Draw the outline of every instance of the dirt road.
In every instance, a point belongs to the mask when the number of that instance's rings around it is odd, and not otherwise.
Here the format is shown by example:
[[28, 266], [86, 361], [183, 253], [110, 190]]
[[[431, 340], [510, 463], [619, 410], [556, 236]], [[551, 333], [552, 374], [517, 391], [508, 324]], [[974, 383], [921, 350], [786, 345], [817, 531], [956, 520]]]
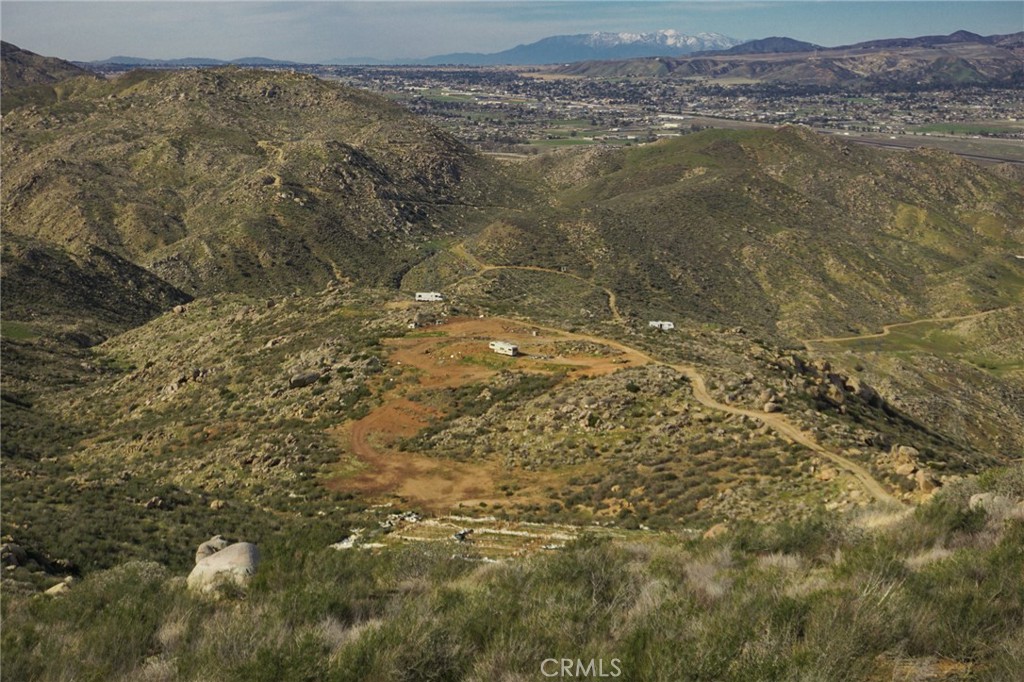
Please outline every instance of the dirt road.
[[[454, 320], [443, 327], [444, 336], [414, 336], [388, 340], [393, 364], [413, 368], [418, 388], [464, 386], [492, 375], [499, 370], [476, 364], [474, 358], [487, 353], [483, 341], [500, 337], [520, 344], [527, 356], [516, 361], [518, 368], [543, 370], [547, 360], [528, 357], [532, 350], [548, 348], [555, 342], [575, 341], [597, 344], [619, 352], [612, 356], [558, 357], [558, 365], [571, 369], [571, 378], [611, 373], [627, 366], [664, 365], [688, 377], [696, 400], [708, 408], [759, 420], [785, 439], [804, 446], [853, 476], [873, 498], [883, 503], [900, 504], [861, 465], [825, 447], [777, 413], [770, 414], [721, 403], [708, 392], [705, 378], [694, 366], [661, 362], [643, 351], [615, 340], [504, 318]], [[332, 482], [331, 487], [375, 494], [397, 494], [438, 512], [461, 504], [498, 503], [503, 501], [495, 485], [509, 476], [497, 460], [490, 462], [455, 462], [397, 450], [397, 442], [425, 427], [436, 413], [423, 405], [398, 395], [405, 388], [397, 387], [383, 397], [383, 404], [364, 418], [335, 430], [335, 435], [345, 442], [348, 451], [367, 467], [364, 472]], [[533, 496], [542, 501], [541, 488], [558, 483], [549, 475], [519, 472], [517, 502]]]
[[838, 337], [825, 337], [801, 340], [809, 349], [813, 343], [837, 343], [887, 337], [894, 329], [927, 323], [959, 322], [984, 317], [996, 312], [1008, 310], [1009, 306], [961, 316], [923, 318], [905, 322], [894, 323], [883, 325], [882, 332], [871, 334], [866, 334]]
[[867, 469], [846, 457], [826, 448], [778, 413], [768, 413], [734, 406], [719, 402], [708, 391], [704, 377], [695, 366], [660, 361], [637, 349], [617, 341], [588, 335], [563, 333], [569, 338], [604, 344], [620, 350], [638, 364], [659, 364], [674, 369], [689, 378], [695, 399], [706, 407], [731, 414], [742, 415], [761, 421], [783, 438], [800, 444], [827, 459], [841, 469], [852, 475], [873, 498], [880, 502], [901, 505], [900, 501], [885, 490]]

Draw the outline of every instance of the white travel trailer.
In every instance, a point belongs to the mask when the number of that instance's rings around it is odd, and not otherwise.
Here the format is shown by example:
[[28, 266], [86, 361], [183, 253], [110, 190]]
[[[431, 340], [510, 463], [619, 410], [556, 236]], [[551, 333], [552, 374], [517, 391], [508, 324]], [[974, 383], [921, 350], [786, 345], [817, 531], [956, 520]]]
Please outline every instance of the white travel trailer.
[[419, 301], [436, 302], [443, 301], [443, 295], [439, 292], [415, 292], [415, 300]]
[[663, 331], [673, 330], [675, 327], [674, 323], [670, 321], [649, 321], [649, 327], [657, 328]]
[[489, 343], [489, 348], [496, 353], [509, 356], [517, 356], [519, 351], [518, 346], [509, 342], [499, 341], [493, 341]]

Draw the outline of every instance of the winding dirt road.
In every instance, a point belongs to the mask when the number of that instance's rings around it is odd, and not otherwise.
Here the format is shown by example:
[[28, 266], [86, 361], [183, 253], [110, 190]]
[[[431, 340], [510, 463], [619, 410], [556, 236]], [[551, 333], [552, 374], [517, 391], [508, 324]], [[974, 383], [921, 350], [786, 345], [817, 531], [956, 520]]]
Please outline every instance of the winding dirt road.
[[880, 502], [898, 505], [904, 504], [892, 495], [862, 466], [846, 457], [826, 448], [778, 413], [768, 413], [734, 406], [719, 402], [708, 391], [704, 376], [692, 365], [670, 363], [658, 360], [643, 351], [614, 340], [589, 335], [572, 333], [538, 325], [539, 328], [563, 334], [566, 338], [603, 344], [621, 351], [633, 360], [642, 360], [639, 364], [655, 364], [671, 368], [687, 377], [691, 384], [695, 399], [706, 407], [734, 415], [741, 415], [761, 421], [783, 438], [804, 446], [830, 461], [841, 469], [852, 475], [873, 498]]
[[[389, 401], [363, 419], [343, 427], [351, 451], [371, 469], [346, 481], [345, 487], [354, 486], [367, 491], [394, 492], [415, 498], [436, 508], [454, 504], [492, 491], [500, 472], [487, 464], [443, 462], [413, 453], [394, 454], [387, 452], [399, 437], [412, 435], [428, 422], [430, 417], [422, 406], [403, 399]], [[621, 358], [633, 366], [660, 365], [677, 371], [689, 380], [695, 399], [707, 408], [760, 421], [782, 438], [807, 448], [853, 477], [876, 502], [895, 507], [906, 507], [904, 503], [885, 489], [865, 467], [823, 445], [779, 413], [767, 413], [719, 402], [709, 392], [705, 378], [696, 366], [662, 361], [641, 350], [618, 341], [594, 335], [569, 332], [530, 321], [525, 323], [531, 328], [545, 331], [556, 339], [589, 342], [616, 349], [622, 354]], [[460, 242], [451, 251], [476, 271], [458, 280], [457, 285], [491, 271], [514, 270], [542, 272], [571, 278], [602, 290], [607, 295], [612, 321], [624, 324], [615, 293], [609, 289], [575, 274], [538, 266], [489, 265], [473, 255]], [[432, 352], [414, 343], [412, 348], [395, 350], [394, 360], [427, 370], [425, 380], [452, 386], [463, 385], [468, 379], [466, 372], [479, 373], [482, 369], [462, 366], [457, 370], [452, 366], [434, 374], [419, 354]], [[809, 349], [815, 343], [832, 343], [884, 337], [900, 328], [930, 322], [954, 322], [981, 318], [1006, 307], [960, 316], [927, 318], [884, 325], [880, 333], [839, 337], [827, 337], [803, 340]], [[498, 329], [486, 329], [488, 333], [523, 325], [525, 321], [500, 318], [487, 318], [473, 324], [498, 325]], [[621, 365], [609, 365], [591, 369], [600, 373], [617, 370]]]
[[801, 340], [806, 345], [817, 343], [837, 343], [886, 337], [895, 329], [926, 323], [956, 322], [982, 318], [996, 312], [1008, 310], [1010, 306], [959, 316], [922, 318], [911, 321], [887, 324], [882, 327], [883, 331], [878, 333], [856, 335], [840, 337], [825, 337]]
[[[842, 470], [852, 475], [873, 498], [880, 502], [897, 505], [904, 504], [892, 495], [862, 466], [846, 457], [823, 446], [812, 437], [777, 413], [769, 413], [732, 406], [715, 400], [708, 390], [705, 379], [695, 366], [662, 362], [644, 352], [617, 341], [590, 335], [570, 333], [550, 327], [534, 325], [544, 330], [561, 334], [566, 338], [602, 344], [618, 349], [635, 360], [640, 359], [645, 364], [657, 364], [669, 367], [689, 378], [696, 399], [703, 405], [712, 409], [735, 415], [741, 415], [761, 421], [783, 438], [804, 446], [830, 461]], [[545, 272], [570, 277], [602, 289], [608, 297], [610, 311], [615, 322], [623, 323], [614, 292], [607, 288], [573, 274], [536, 266], [498, 266], [485, 263], [472, 254], [460, 243], [452, 250], [478, 271], [459, 282], [493, 270], [514, 269]], [[909, 323], [900, 323], [893, 325], [888, 325], [879, 336], [888, 334], [892, 328]], [[979, 313], [957, 319], [971, 319], [988, 313]]]

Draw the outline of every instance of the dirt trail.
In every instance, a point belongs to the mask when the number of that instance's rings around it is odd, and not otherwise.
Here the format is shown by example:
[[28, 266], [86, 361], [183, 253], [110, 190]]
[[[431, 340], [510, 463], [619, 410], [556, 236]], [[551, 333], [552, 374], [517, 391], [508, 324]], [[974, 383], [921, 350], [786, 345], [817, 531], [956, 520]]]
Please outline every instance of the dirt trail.
[[429, 409], [408, 400], [396, 398], [388, 401], [365, 417], [335, 431], [335, 435], [347, 440], [351, 453], [368, 466], [367, 470], [355, 476], [331, 482], [328, 487], [337, 489], [358, 490], [373, 494], [390, 493], [416, 499], [438, 509], [448, 509], [460, 502], [474, 499], [493, 490], [495, 486], [492, 473], [485, 467], [439, 460], [412, 453], [392, 453], [398, 438], [411, 436], [425, 426], [433, 414]]
[[[777, 413], [768, 413], [736, 407], [715, 400], [708, 391], [703, 375], [692, 365], [675, 364], [659, 361], [642, 351], [612, 340], [589, 335], [573, 334], [552, 328], [536, 325], [545, 331], [562, 333], [565, 337], [611, 346], [644, 363], [659, 364], [669, 367], [681, 373], [690, 380], [695, 398], [702, 404], [710, 408], [731, 414], [742, 415], [759, 420], [784, 438], [800, 444], [824, 457], [843, 470], [854, 476], [867, 492], [879, 501], [898, 505], [902, 503], [888, 492], [864, 467], [849, 459], [824, 447], [813, 438]], [[555, 270], [533, 266], [494, 266], [481, 261], [466, 250], [462, 243], [452, 249], [479, 270], [474, 277], [491, 270], [504, 269], [518, 269], [548, 272], [570, 277], [598, 286], [576, 275]], [[616, 322], [623, 322], [614, 292], [601, 286], [609, 298], [609, 306]], [[880, 335], [888, 334], [891, 328], [910, 322], [887, 326]], [[988, 313], [979, 313], [955, 319], [971, 319]]]
[[624, 323], [623, 318], [617, 306], [617, 298], [614, 292], [607, 288], [599, 285], [592, 281], [575, 274], [554, 269], [536, 266], [493, 265], [482, 262], [465, 248], [465, 244], [461, 243], [452, 248], [452, 252], [462, 258], [478, 271], [459, 280], [454, 286], [457, 286], [463, 282], [478, 277], [487, 272], [501, 270], [520, 270], [549, 273], [574, 279], [599, 289], [608, 297], [608, 306], [614, 321], [618, 323]]
[[[603, 344], [620, 350], [638, 364], [657, 364], [672, 368], [687, 377], [690, 381], [695, 399], [706, 407], [731, 414], [746, 416], [760, 421], [784, 438], [800, 444], [817, 453], [856, 478], [866, 491], [879, 501], [899, 505], [903, 503], [886, 491], [873, 477], [867, 469], [851, 460], [826, 448], [778, 413], [766, 413], [755, 410], [742, 408], [719, 402], [709, 393], [703, 375], [692, 365], [670, 363], [658, 360], [642, 351], [617, 341], [589, 335], [561, 332], [568, 338]], [[547, 330], [558, 331], [550, 328], [540, 327]]]
[[835, 343], [885, 337], [889, 335], [894, 329], [926, 323], [956, 322], [981, 318], [996, 312], [1008, 310], [1011, 306], [960, 316], [922, 318], [911, 321], [887, 324], [882, 327], [883, 331], [878, 333], [847, 336], [841, 337], [825, 337], [810, 339], [803, 339], [802, 342], [807, 346], [816, 343]]
[[[689, 379], [695, 399], [705, 407], [730, 414], [741, 415], [761, 421], [783, 438], [806, 447], [853, 476], [873, 498], [881, 502], [899, 505], [899, 501], [885, 490], [863, 466], [821, 445], [782, 416], [720, 403], [708, 391], [704, 377], [695, 366], [662, 362], [641, 350], [612, 339], [503, 318], [458, 320], [444, 326], [446, 336], [406, 337], [387, 341], [392, 348], [391, 360], [398, 364], [414, 368], [418, 373], [418, 387], [458, 387], [489, 376], [498, 370], [462, 361], [465, 357], [487, 353], [484, 341], [501, 337], [520, 343], [526, 352], [559, 341], [577, 341], [597, 344], [619, 351], [620, 355], [608, 357], [558, 358], [559, 365], [574, 367], [573, 376], [591, 376], [610, 373], [627, 366], [662, 365], [678, 371]], [[484, 462], [465, 463], [438, 459], [407, 452], [397, 453], [393, 447], [401, 437], [411, 436], [428, 423], [434, 412], [422, 405], [396, 396], [362, 419], [337, 430], [335, 434], [347, 443], [350, 452], [369, 467], [365, 473], [332, 482], [332, 487], [375, 493], [396, 493], [435, 510], [449, 509], [458, 504], [501, 501], [494, 484], [508, 476], [497, 464]], [[522, 369], [540, 368], [545, 362], [525, 356], [516, 362]], [[529, 488], [534, 477], [523, 474], [521, 483]], [[533, 336], [535, 329], [544, 335]]]

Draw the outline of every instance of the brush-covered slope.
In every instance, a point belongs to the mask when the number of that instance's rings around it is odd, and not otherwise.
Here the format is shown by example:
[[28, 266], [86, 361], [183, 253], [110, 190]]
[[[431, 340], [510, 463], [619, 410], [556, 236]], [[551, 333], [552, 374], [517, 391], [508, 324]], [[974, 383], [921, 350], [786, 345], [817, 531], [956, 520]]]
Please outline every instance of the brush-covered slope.
[[417, 258], [418, 243], [450, 232], [478, 211], [478, 206], [502, 201], [491, 167], [461, 143], [414, 118], [382, 98], [303, 75], [228, 69], [171, 73], [136, 72], [107, 83], [72, 81], [60, 89], [57, 102], [21, 106], [3, 118], [3, 218], [6, 231], [63, 246], [96, 246], [126, 258], [190, 293], [224, 290], [285, 290], [345, 278], [368, 282], [388, 282]]
[[3, 94], [0, 110], [5, 114], [13, 109], [30, 102], [54, 102], [57, 98], [57, 84], [68, 79], [79, 77], [96, 80], [97, 76], [93, 73], [64, 60], [39, 55], [6, 42], [0, 42], [0, 84]]
[[[603, 150], [541, 159], [537, 167], [551, 199], [543, 208], [506, 215], [468, 240], [464, 247], [479, 260], [494, 265], [538, 266], [567, 272], [615, 292], [620, 312], [645, 320], [674, 315], [726, 325], [746, 325], [796, 338], [875, 331], [884, 323], [935, 315], [963, 314], [1019, 302], [1024, 281], [1024, 262], [1014, 256], [1024, 251], [1024, 196], [1021, 186], [948, 154], [936, 152], [887, 153], [847, 144], [797, 127], [772, 131], [712, 131], [630, 150]], [[473, 285], [461, 269], [437, 267], [439, 259], [411, 272], [408, 279], [422, 283], [450, 271], [462, 288]], [[492, 297], [514, 297], [517, 293], [498, 288]]]
[[88, 322], [105, 333], [119, 332], [143, 323], [174, 305], [190, 301], [191, 297], [140, 267], [106, 250], [96, 247], [89, 247], [78, 253], [17, 235], [5, 235], [3, 246], [3, 267], [1, 272], [4, 300], [4, 321], [38, 322], [43, 326]]

